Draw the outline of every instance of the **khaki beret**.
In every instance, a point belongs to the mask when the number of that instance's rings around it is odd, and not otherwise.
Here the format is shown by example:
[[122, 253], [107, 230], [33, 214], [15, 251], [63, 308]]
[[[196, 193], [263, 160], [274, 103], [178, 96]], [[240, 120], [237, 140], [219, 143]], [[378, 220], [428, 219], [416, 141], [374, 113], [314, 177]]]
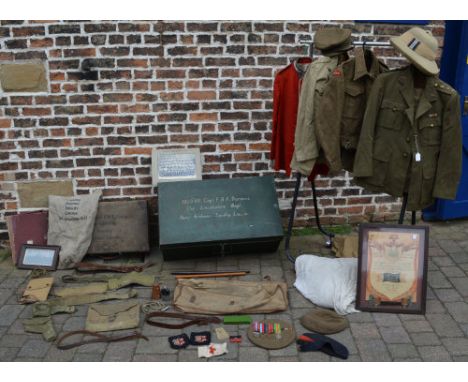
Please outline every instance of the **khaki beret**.
[[349, 324], [346, 318], [335, 313], [334, 311], [322, 309], [314, 309], [302, 317], [301, 316], [300, 322], [302, 326], [309, 330], [322, 334], [330, 334], [337, 333], [347, 328]]
[[351, 30], [347, 29], [335, 28], [324, 28], [318, 30], [315, 34], [314, 40], [314, 44], [316, 48], [324, 52], [340, 52], [348, 50], [352, 48], [351, 34]]

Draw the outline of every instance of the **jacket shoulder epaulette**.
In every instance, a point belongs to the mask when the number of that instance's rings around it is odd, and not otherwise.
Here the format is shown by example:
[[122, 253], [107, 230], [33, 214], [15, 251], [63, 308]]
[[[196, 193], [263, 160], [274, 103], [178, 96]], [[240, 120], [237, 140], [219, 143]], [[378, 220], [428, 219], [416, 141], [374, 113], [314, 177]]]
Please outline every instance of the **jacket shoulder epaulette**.
[[450, 95], [457, 94], [456, 90], [449, 85], [443, 81], [439, 79], [437, 79], [435, 83], [435, 86], [437, 90], [443, 93]]

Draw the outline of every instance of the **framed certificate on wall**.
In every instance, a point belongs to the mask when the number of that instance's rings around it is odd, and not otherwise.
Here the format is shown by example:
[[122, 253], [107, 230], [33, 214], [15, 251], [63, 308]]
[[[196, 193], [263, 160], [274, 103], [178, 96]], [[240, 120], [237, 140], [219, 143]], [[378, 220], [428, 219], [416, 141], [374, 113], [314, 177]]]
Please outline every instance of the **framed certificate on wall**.
[[364, 311], [425, 314], [427, 281], [428, 245], [429, 228], [425, 226], [416, 226], [373, 224], [362, 224], [359, 229], [358, 281], [357, 289], [356, 309]]

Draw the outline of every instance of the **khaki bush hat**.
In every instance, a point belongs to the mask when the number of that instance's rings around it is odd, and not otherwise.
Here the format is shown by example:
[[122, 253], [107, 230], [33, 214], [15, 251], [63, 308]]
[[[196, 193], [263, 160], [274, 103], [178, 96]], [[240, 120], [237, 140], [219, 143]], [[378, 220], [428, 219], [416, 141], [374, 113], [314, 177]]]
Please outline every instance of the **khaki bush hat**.
[[339, 54], [342, 52], [352, 49], [351, 30], [347, 29], [335, 28], [323, 28], [318, 30], [315, 34], [314, 39], [314, 45], [317, 49], [321, 50], [324, 55], [330, 56]]
[[275, 333], [270, 334], [264, 333], [256, 333], [253, 329], [252, 324], [247, 331], [247, 336], [250, 341], [255, 345], [262, 348], [269, 349], [280, 349], [286, 347], [295, 341], [296, 337], [296, 333], [292, 324], [289, 322], [282, 320], [265, 320], [261, 323], [280, 324], [281, 326], [281, 334], [277, 336]]
[[431, 33], [418, 27], [414, 27], [409, 30], [400, 36], [390, 38], [391, 44], [403, 55], [422, 72], [428, 75], [435, 75], [439, 73], [439, 69], [435, 61], [437, 56], [438, 46], [437, 39], [433, 37]]
[[314, 309], [302, 317], [301, 316], [300, 322], [302, 326], [309, 330], [322, 334], [331, 334], [340, 332], [348, 327], [348, 322], [346, 318], [337, 314], [333, 311], [324, 309]]

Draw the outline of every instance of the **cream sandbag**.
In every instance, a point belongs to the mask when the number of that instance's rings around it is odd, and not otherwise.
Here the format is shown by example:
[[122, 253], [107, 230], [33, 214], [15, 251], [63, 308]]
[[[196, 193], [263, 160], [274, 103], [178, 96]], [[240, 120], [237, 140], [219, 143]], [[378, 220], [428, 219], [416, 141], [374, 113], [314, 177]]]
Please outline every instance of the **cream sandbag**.
[[125, 301], [127, 302], [122, 302], [110, 304], [94, 304], [89, 307], [86, 323], [86, 330], [97, 332], [101, 332], [125, 329], [138, 328], [140, 319], [139, 314], [140, 311], [138, 302], [132, 301]]
[[102, 194], [102, 190], [98, 190], [88, 195], [83, 195], [72, 197], [66, 197], [49, 195], [48, 233], [47, 244], [60, 246], [58, 269], [68, 269], [73, 268], [82, 261], [86, 253], [91, 242], [98, 205], [99, 200]]
[[179, 280], [174, 292], [174, 306], [184, 312], [206, 314], [269, 313], [283, 311], [288, 308], [287, 285], [282, 282], [258, 282], [238, 281], [234, 280], [228, 281], [215, 280], [183, 279]]

